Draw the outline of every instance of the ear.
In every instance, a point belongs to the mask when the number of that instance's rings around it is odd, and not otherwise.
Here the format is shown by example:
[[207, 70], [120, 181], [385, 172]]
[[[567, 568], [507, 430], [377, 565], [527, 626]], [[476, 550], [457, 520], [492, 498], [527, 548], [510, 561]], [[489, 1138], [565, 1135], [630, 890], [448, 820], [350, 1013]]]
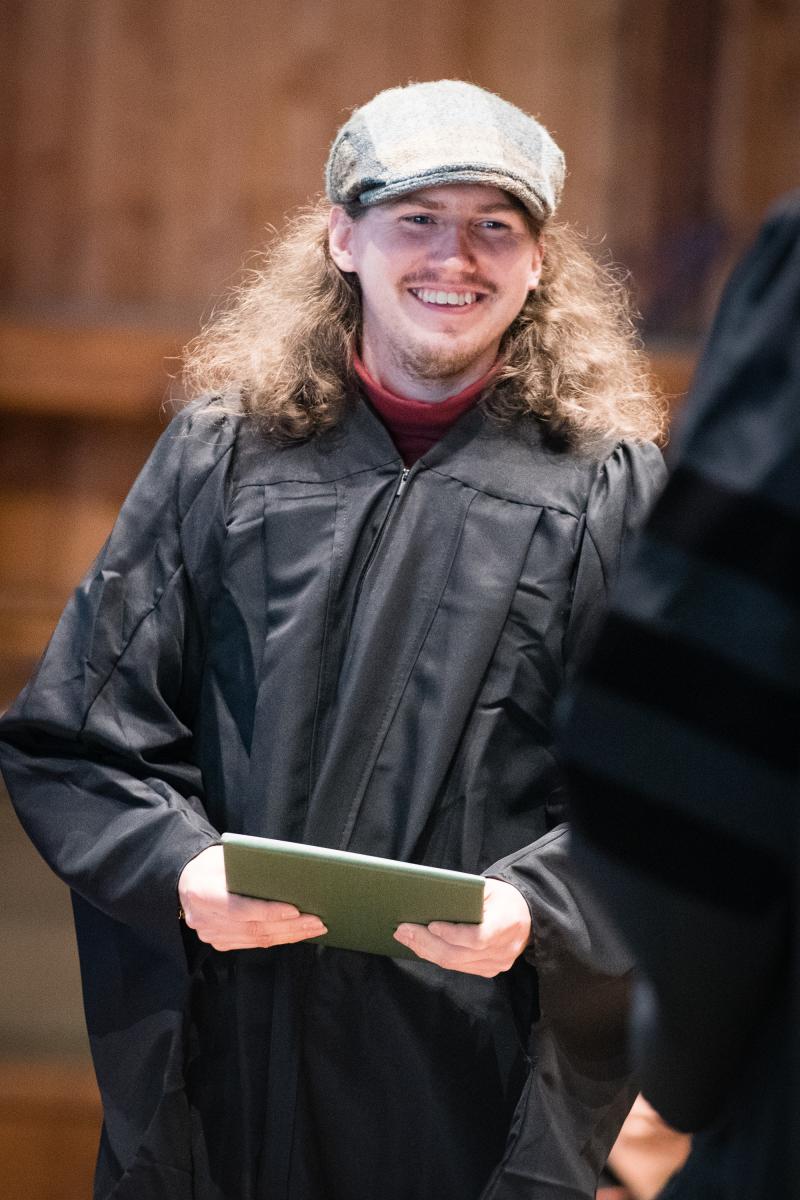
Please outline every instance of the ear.
[[528, 279], [528, 291], [532, 290], [536, 288], [540, 280], [544, 255], [544, 244], [542, 239], [538, 238], [534, 243], [531, 267]]
[[353, 231], [355, 222], [350, 218], [342, 207], [334, 206], [330, 212], [328, 226], [328, 244], [332, 260], [342, 272], [352, 273], [356, 271], [352, 250]]

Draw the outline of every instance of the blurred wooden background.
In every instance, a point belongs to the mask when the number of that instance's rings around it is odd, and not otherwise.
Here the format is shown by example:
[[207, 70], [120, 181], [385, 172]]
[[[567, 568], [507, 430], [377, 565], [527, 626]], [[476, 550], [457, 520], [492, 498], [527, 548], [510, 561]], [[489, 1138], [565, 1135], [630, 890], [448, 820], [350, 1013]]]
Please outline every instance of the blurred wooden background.
[[[800, 3], [790, 0], [425, 0], [122, 0], [0, 0], [0, 174], [5, 192], [0, 232], [0, 707], [18, 688], [38, 655], [66, 596], [101, 544], [124, 494], [164, 421], [163, 401], [180, 394], [179, 350], [286, 213], [320, 190], [327, 145], [349, 110], [382, 88], [413, 79], [463, 77], [497, 91], [544, 120], [566, 152], [569, 172], [562, 216], [584, 229], [596, 246], [629, 269], [655, 373], [677, 400], [685, 389], [723, 277], [775, 196], [800, 183]], [[0, 1107], [0, 1143], [5, 1193], [12, 1200], [88, 1197], [89, 1153], [61, 1154], [52, 1129], [74, 1127], [81, 1147], [97, 1123], [96, 1099], [85, 1079], [74, 962], [58, 962], [65, 982], [43, 997], [42, 942], [68, 940], [68, 913], [8, 819], [0, 855], [13, 856], [15, 869], [0, 888], [3, 976], [16, 978], [0, 1026], [0, 1059], [11, 1101]], [[46, 1019], [55, 1004], [67, 1014], [62, 1021]]]

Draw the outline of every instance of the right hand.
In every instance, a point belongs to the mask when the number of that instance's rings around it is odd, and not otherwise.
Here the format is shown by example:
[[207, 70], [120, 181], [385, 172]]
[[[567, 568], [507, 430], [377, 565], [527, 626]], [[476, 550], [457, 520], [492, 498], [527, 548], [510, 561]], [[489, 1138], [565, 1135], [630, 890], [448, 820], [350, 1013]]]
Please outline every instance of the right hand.
[[178, 880], [178, 897], [187, 925], [194, 929], [199, 939], [222, 951], [272, 946], [297, 942], [326, 933], [327, 929], [318, 917], [302, 913], [292, 904], [240, 896], [227, 891], [222, 846], [210, 846], [185, 865]]

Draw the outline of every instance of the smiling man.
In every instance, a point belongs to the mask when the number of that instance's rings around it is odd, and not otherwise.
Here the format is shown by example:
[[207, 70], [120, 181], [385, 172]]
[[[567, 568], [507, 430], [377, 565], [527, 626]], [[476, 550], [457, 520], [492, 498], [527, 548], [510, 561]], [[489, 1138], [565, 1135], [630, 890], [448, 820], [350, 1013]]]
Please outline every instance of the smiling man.
[[[89, 1031], [106, 1112], [94, 1195], [117, 1200], [573, 1200], [594, 1195], [595, 1179], [631, 1098], [621, 1046], [628, 962], [571, 875], [551, 730], [554, 697], [599, 620], [623, 544], [659, 486], [661, 410], [650, 394], [619, 289], [552, 217], [562, 188], [563, 156], [539, 122], [473, 84], [443, 81], [387, 90], [352, 115], [334, 140], [327, 168], [327, 198], [296, 219], [262, 266], [191, 348], [186, 372], [202, 395], [173, 421], [135, 485], [99, 558], [67, 609], [33, 681], [0, 726], [3, 768], [23, 823], [49, 862], [73, 890]], [[229, 829], [485, 874], [487, 899], [481, 924], [400, 925], [395, 937], [414, 954], [401, 959], [304, 944], [325, 930], [318, 918], [285, 904], [227, 894], [219, 839]]]
[[338, 206], [331, 211], [330, 251], [336, 265], [359, 278], [362, 297], [362, 340], [364, 363], [371, 375], [404, 396], [437, 402], [484, 376], [497, 361], [502, 337], [521, 310], [530, 291], [539, 283], [542, 261], [542, 244], [524, 207], [499, 188], [488, 185], [455, 183], [421, 190], [353, 216]]

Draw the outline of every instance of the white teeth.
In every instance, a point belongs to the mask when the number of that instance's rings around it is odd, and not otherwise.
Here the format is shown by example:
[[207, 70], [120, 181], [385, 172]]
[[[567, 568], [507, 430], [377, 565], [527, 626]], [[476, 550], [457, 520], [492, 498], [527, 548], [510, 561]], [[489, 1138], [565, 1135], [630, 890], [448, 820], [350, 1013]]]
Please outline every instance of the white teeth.
[[462, 306], [474, 303], [477, 299], [477, 295], [472, 292], [459, 293], [442, 291], [425, 288], [410, 290], [425, 303], [454, 306]]

